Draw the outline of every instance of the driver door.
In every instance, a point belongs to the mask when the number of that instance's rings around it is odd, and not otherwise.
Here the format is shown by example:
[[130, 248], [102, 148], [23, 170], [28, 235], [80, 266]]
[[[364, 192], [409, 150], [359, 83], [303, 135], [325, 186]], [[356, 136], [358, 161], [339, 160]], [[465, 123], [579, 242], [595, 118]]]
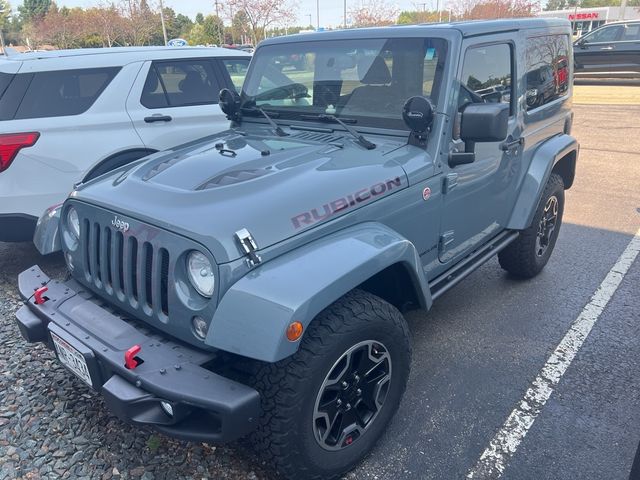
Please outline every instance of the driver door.
[[[481, 43], [481, 39], [465, 40], [463, 61], [459, 68], [458, 77], [460, 85], [457, 102], [459, 115], [469, 103], [506, 103], [511, 105], [507, 141], [479, 143], [465, 146], [475, 149], [475, 159], [472, 163], [453, 167], [447, 166], [445, 170], [444, 205], [440, 233], [439, 258], [442, 263], [452, 262], [463, 257], [476, 247], [486, 242], [505, 227], [515, 195], [515, 180], [522, 155], [522, 149], [520, 145], [521, 129], [516, 120], [515, 57], [514, 37], [504, 33], [501, 41], [489, 44]], [[453, 131], [452, 151], [465, 151], [463, 140], [456, 140], [457, 132]]]

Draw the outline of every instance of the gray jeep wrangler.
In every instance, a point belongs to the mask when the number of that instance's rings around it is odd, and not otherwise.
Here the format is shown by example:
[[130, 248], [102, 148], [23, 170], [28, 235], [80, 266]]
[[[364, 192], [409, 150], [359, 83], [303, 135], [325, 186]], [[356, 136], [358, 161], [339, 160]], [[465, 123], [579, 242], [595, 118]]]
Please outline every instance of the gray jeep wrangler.
[[[437, 298], [495, 255], [509, 274], [529, 279], [541, 271], [552, 253], [561, 224], [565, 191], [573, 182], [579, 144], [571, 136], [571, 31], [567, 21], [532, 19], [321, 32], [266, 40], [257, 48], [241, 95], [222, 90], [219, 101], [232, 123], [229, 130], [137, 161], [77, 187], [63, 206], [40, 222], [37, 244], [61, 245], [72, 279], [64, 283], [49, 279], [37, 266], [19, 274], [19, 287], [26, 304], [17, 313], [18, 325], [27, 342], [46, 342], [64, 365], [103, 396], [110, 410], [128, 422], [150, 425], [167, 434], [189, 440], [217, 442], [248, 436], [277, 472], [290, 479], [333, 478], [350, 469], [369, 452], [399, 407], [411, 366], [411, 338], [402, 312], [412, 308], [429, 309]], [[553, 77], [543, 85], [536, 79], [542, 69]]]

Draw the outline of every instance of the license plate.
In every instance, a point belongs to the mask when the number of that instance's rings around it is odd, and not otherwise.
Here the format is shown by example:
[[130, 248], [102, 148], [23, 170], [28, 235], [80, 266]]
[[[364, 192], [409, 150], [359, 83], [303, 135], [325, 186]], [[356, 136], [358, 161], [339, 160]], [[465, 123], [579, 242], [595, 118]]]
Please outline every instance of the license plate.
[[51, 335], [59, 361], [92, 388], [93, 384], [85, 358], [79, 351], [64, 340], [52, 332]]

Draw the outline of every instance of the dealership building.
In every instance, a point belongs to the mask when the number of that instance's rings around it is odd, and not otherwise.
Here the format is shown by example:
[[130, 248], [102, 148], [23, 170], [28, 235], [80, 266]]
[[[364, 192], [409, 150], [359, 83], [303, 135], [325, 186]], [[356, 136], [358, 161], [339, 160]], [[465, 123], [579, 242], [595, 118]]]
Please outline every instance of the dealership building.
[[606, 23], [624, 20], [635, 20], [640, 19], [640, 9], [636, 7], [627, 6], [623, 14], [620, 7], [575, 8], [565, 10], [547, 11], [543, 11], [538, 14], [542, 17], [561, 18], [571, 21], [574, 36], [578, 37]]

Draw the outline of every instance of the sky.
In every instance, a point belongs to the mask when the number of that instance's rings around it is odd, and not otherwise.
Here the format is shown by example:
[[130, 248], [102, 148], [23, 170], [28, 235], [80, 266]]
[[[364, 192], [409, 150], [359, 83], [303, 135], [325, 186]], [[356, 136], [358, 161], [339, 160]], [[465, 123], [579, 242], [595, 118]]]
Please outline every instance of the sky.
[[[181, 13], [193, 18], [199, 11], [205, 14], [214, 13], [213, 0], [164, 0], [164, 5], [174, 9], [177, 13]], [[343, 22], [343, 0], [318, 0], [320, 9], [320, 27], [338, 26]], [[317, 24], [316, 5], [316, 0], [298, 0], [299, 8], [297, 25], [304, 25], [309, 23], [309, 18], [307, 14], [311, 14], [313, 25]], [[400, 10], [431, 9], [435, 10], [437, 0], [389, 0], [388, 4], [395, 4]], [[78, 7], [76, 6], [87, 7], [94, 6], [100, 1], [96, 0], [55, 0], [59, 6]], [[357, 7], [361, 0], [347, 0], [347, 9]], [[10, 0], [11, 5], [15, 8], [23, 2], [20, 0]], [[154, 0], [148, 3], [153, 4]], [[427, 4], [423, 8], [423, 3]]]

